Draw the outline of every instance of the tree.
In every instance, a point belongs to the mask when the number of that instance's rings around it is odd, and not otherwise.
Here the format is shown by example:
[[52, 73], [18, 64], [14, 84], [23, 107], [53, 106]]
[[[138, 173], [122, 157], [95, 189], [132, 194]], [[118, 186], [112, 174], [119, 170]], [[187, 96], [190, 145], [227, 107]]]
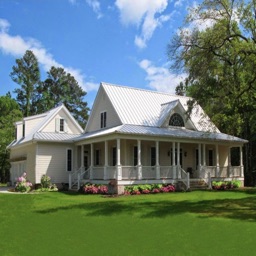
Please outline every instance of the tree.
[[21, 88], [15, 89], [14, 92], [18, 94], [16, 99], [19, 104], [21, 110], [24, 114], [25, 117], [31, 115], [36, 114], [36, 110], [34, 109], [35, 95], [36, 97], [35, 87], [39, 84], [40, 80], [40, 74], [38, 62], [35, 56], [31, 50], [27, 50], [22, 58], [16, 60], [16, 66], [13, 66], [10, 75], [13, 81], [19, 84]]
[[16, 121], [20, 120], [22, 118], [22, 114], [20, 110], [19, 111], [19, 106], [15, 100], [11, 98], [9, 94], [5, 96], [0, 96], [0, 114], [1, 112], [0, 119], [0, 174], [1, 182], [3, 181], [4, 182], [8, 181], [9, 173], [10, 166], [8, 161], [9, 157], [9, 153], [6, 149], [7, 146], [11, 143], [14, 138], [14, 134], [15, 130], [13, 123]]
[[184, 26], [179, 33], [174, 36], [168, 46], [168, 55], [173, 64], [171, 68], [177, 71], [187, 72], [188, 76], [188, 83], [187, 94], [196, 99], [199, 104], [203, 106], [207, 113], [222, 131], [228, 133], [250, 140], [246, 147], [246, 154], [245, 169], [248, 180], [252, 181], [252, 175], [251, 171], [256, 168], [254, 161], [256, 139], [254, 135], [256, 128], [256, 31], [256, 20], [255, 15], [256, 1], [226, 0], [204, 0], [201, 5], [192, 8], [186, 19]]
[[42, 113], [56, 106], [60, 102], [64, 103], [67, 108], [73, 115], [76, 120], [83, 126], [86, 124], [88, 117], [88, 110], [87, 103], [83, 100], [86, 93], [78, 84], [78, 83], [72, 75], [68, 73], [62, 68], [52, 67], [48, 73], [48, 75], [45, 81], [41, 82], [37, 88], [38, 94], [36, 105], [38, 112]]

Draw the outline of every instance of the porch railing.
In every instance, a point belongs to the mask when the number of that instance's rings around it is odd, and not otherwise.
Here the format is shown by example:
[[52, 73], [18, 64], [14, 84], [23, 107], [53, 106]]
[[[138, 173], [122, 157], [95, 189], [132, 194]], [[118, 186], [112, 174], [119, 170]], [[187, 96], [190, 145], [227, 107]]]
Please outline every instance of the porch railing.
[[80, 187], [80, 182], [86, 175], [87, 177], [89, 173], [89, 169], [85, 170], [85, 167], [80, 167], [79, 169], [73, 172], [70, 172], [69, 175], [69, 189], [71, 189], [76, 186], [77, 186], [77, 189], [81, 188]]

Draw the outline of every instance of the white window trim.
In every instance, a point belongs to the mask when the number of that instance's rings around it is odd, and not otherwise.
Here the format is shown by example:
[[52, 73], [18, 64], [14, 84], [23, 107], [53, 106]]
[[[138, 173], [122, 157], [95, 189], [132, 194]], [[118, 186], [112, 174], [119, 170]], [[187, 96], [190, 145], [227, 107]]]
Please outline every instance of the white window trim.
[[[67, 123], [65, 118], [59, 117], [61, 118], [56, 118], [55, 121], [55, 128], [56, 132], [61, 133], [67, 133]], [[61, 121], [59, 120], [63, 120], [63, 124], [64, 128], [63, 126], [64, 130], [62, 132], [60, 129], [60, 123]]]

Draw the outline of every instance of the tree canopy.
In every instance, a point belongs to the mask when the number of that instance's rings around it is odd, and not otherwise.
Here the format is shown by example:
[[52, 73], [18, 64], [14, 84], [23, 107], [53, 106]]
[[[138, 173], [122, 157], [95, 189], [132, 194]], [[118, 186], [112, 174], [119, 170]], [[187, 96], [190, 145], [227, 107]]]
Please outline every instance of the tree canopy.
[[28, 116], [42, 113], [54, 107], [61, 102], [65, 104], [65, 105], [74, 117], [80, 124], [83, 128], [86, 125], [88, 117], [89, 108], [87, 107], [87, 103], [84, 99], [86, 93], [80, 86], [76, 80], [71, 74], [66, 72], [62, 67], [52, 67], [47, 73], [47, 78], [43, 81], [40, 80], [40, 72], [38, 62], [33, 52], [29, 50], [27, 50], [23, 57], [16, 60], [16, 66], [13, 66], [12, 71], [10, 75], [14, 82], [18, 83], [21, 87], [14, 90], [17, 95], [16, 99], [25, 117]]
[[36, 87], [40, 81], [40, 72], [38, 63], [37, 59], [31, 50], [27, 50], [22, 58], [16, 60], [16, 66], [13, 66], [10, 75], [13, 81], [19, 84], [20, 88], [15, 89], [14, 91], [17, 95], [16, 99], [25, 117], [36, 114], [35, 105], [36, 91]]
[[17, 103], [14, 99], [11, 99], [10, 95], [5, 95], [7, 96], [0, 96], [0, 114], [1, 112], [0, 119], [0, 175], [1, 181], [7, 181], [8, 179], [9, 163], [8, 164], [9, 153], [6, 149], [6, 148], [14, 138], [15, 128], [13, 124], [14, 122], [19, 120], [22, 118], [22, 114]]
[[[172, 63], [171, 68], [179, 72], [186, 72], [188, 75], [187, 82], [188, 84], [186, 93], [194, 98], [205, 109], [207, 113], [221, 130], [221, 131], [248, 139], [250, 142], [246, 148], [246, 169], [251, 171], [256, 167], [252, 161], [253, 157], [254, 144], [256, 140], [254, 133], [256, 129], [256, 29], [256, 1], [226, 0], [205, 0], [199, 5], [191, 8], [183, 26], [177, 34], [173, 37], [168, 45], [168, 56]], [[195, 104], [194, 100], [191, 104]]]
[[41, 82], [37, 88], [38, 96], [36, 105], [40, 113], [44, 112], [52, 108], [57, 104], [61, 102], [64, 103], [67, 108], [72, 114], [82, 127], [86, 124], [88, 117], [88, 110], [87, 103], [83, 100], [86, 93], [79, 85], [78, 83], [72, 75], [68, 73], [62, 68], [52, 67], [47, 73], [47, 77], [45, 81]]

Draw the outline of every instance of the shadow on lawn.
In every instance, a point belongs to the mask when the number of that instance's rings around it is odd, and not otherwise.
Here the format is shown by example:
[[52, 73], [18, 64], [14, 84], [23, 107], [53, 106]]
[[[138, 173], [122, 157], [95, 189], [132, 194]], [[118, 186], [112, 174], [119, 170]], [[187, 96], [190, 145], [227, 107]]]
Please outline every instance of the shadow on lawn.
[[128, 215], [135, 215], [142, 218], [161, 218], [186, 213], [196, 214], [197, 216], [202, 218], [217, 217], [242, 220], [247, 221], [256, 221], [256, 197], [247, 197], [240, 199], [224, 199], [195, 201], [182, 201], [176, 202], [164, 200], [166, 201], [159, 200], [154, 202], [145, 200], [144, 202], [138, 201], [139, 202], [134, 201], [130, 202], [123, 200], [124, 201], [118, 199], [92, 203], [85, 203], [45, 209], [36, 212], [45, 214], [76, 209], [81, 209], [87, 217], [103, 216]]

